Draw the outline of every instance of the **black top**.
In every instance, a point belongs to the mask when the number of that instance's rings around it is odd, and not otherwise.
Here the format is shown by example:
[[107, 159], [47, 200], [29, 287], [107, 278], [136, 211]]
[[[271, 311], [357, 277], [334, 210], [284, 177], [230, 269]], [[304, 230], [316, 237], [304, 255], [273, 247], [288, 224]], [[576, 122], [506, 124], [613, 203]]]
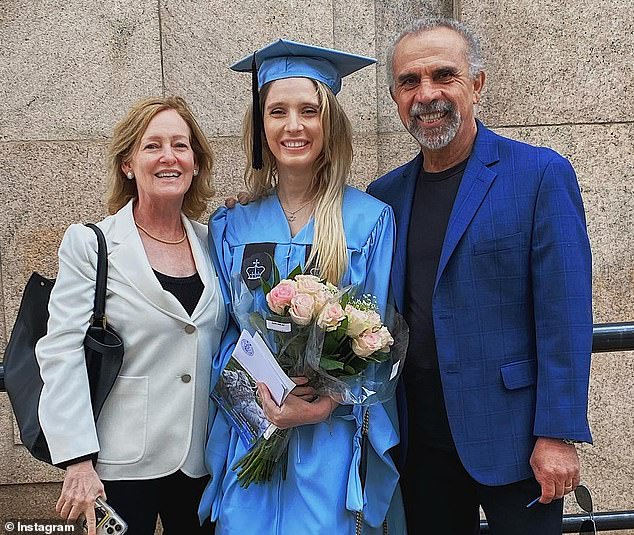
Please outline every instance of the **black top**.
[[179, 301], [190, 316], [193, 312], [203, 292], [204, 286], [197, 272], [190, 276], [184, 277], [173, 277], [153, 270], [163, 289], [173, 294]]
[[432, 313], [432, 300], [436, 275], [449, 218], [467, 162], [467, 159], [456, 166], [438, 173], [430, 173], [422, 170], [416, 185], [409, 226], [407, 252], [405, 308], [405, 318], [410, 328], [409, 344], [404, 375], [408, 400], [408, 416], [412, 446], [416, 441], [437, 447], [454, 448], [447, 419], [438, 365], [438, 360]]

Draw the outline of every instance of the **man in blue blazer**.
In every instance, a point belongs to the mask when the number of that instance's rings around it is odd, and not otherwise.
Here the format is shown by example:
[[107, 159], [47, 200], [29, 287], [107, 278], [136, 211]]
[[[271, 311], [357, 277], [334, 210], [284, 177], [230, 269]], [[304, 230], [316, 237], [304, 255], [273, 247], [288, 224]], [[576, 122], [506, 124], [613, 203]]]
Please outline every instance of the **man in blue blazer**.
[[367, 191], [393, 206], [397, 222], [397, 243], [392, 279], [397, 304], [410, 324], [410, 348], [404, 373], [409, 444], [402, 479], [410, 534], [431, 533], [464, 535], [479, 533], [479, 505], [483, 507], [494, 535], [561, 534], [562, 498], [579, 484], [579, 462], [573, 442], [592, 442], [586, 416], [592, 333], [591, 286], [591, 258], [582, 203], [576, 176], [569, 162], [552, 150], [530, 146], [497, 135], [475, 119], [474, 105], [478, 102], [485, 79], [478, 40], [466, 26], [450, 19], [433, 18], [418, 21], [398, 38], [387, 59], [390, 90], [403, 123], [420, 144], [421, 152], [414, 160], [376, 180]]

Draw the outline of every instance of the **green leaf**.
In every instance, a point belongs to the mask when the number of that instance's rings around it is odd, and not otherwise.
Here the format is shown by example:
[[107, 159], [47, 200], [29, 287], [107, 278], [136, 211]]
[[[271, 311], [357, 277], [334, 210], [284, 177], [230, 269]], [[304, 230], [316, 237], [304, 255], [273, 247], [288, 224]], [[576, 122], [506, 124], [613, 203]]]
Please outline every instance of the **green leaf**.
[[320, 362], [320, 367], [326, 370], [336, 370], [343, 369], [344, 367], [343, 363], [338, 361], [323, 357], [321, 357]]
[[280, 276], [279, 269], [278, 269], [272, 256], [268, 255], [271, 260], [272, 270], [272, 275], [273, 279], [272, 284], [273, 287], [277, 285], [280, 281]]
[[289, 274], [287, 277], [289, 279], [294, 280], [296, 276], [302, 274], [302, 269], [300, 265], [299, 265], [293, 269]]
[[341, 301], [341, 305], [344, 310], [350, 300], [350, 294], [347, 292], [342, 296]]
[[336, 330], [337, 336], [341, 341], [342, 337], [346, 336], [346, 332], [348, 327], [349, 322], [347, 317], [345, 317], [342, 321], [341, 323]]
[[271, 286], [267, 281], [262, 278], [260, 278], [262, 288], [265, 296], [272, 290]]
[[265, 319], [261, 314], [257, 312], [250, 313], [249, 319], [252, 326], [257, 330], [261, 332], [267, 332], [266, 323]]
[[389, 353], [381, 352], [376, 352], [365, 358], [369, 360], [376, 362], [384, 362], [384, 361], [388, 360], [390, 354]]

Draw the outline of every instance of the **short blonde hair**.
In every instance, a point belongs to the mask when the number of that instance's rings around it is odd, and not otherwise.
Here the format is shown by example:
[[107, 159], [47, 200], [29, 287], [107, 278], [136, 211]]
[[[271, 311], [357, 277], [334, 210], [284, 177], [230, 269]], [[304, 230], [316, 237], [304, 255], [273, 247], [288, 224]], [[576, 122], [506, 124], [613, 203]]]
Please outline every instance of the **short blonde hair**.
[[[314, 163], [312, 182], [310, 188], [316, 197], [313, 245], [306, 267], [314, 262], [318, 268], [321, 277], [334, 284], [339, 284], [347, 266], [347, 244], [343, 226], [342, 206], [344, 189], [350, 172], [353, 155], [351, 125], [344, 111], [332, 91], [323, 83], [311, 79], [315, 85], [320, 108], [320, 115], [324, 138], [324, 148]], [[278, 178], [275, 158], [267, 143], [265, 135], [262, 140], [263, 166], [261, 170], [252, 169], [252, 106], [245, 113], [243, 125], [243, 145], [247, 159], [244, 177], [249, 194], [255, 199], [268, 195], [277, 184]], [[266, 98], [273, 82], [265, 85], [260, 92], [260, 108], [264, 111]]]
[[190, 127], [190, 141], [199, 171], [198, 176], [193, 177], [191, 185], [184, 197], [182, 211], [188, 217], [196, 219], [206, 210], [208, 201], [214, 194], [211, 176], [213, 164], [213, 155], [210, 145], [188, 106], [183, 98], [175, 96], [145, 98], [135, 103], [125, 117], [116, 124], [107, 155], [108, 179], [107, 206], [110, 214], [114, 214], [132, 199], [138, 196], [136, 181], [127, 179], [121, 167], [124, 163], [129, 162], [135, 152], [139, 147], [141, 139], [151, 120], [162, 111], [174, 109]]

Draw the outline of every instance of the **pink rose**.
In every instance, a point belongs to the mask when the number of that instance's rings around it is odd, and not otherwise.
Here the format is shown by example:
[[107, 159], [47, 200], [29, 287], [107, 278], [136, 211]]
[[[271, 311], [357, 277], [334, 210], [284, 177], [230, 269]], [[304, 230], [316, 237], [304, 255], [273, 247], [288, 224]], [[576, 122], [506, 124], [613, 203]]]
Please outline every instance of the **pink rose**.
[[317, 321], [319, 327], [328, 331], [334, 331], [345, 317], [345, 313], [341, 306], [338, 302], [334, 302], [325, 305], [319, 314]]
[[304, 293], [308, 294], [315, 295], [321, 292], [325, 289], [325, 286], [317, 276], [309, 275], [297, 275], [295, 278], [295, 283], [296, 281], [298, 291]]
[[298, 293], [292, 298], [289, 312], [291, 317], [294, 322], [299, 325], [307, 325], [312, 321], [315, 305], [315, 301], [313, 295], [302, 293]]
[[285, 311], [286, 307], [290, 306], [292, 299], [297, 295], [296, 284], [293, 280], [283, 279], [274, 287], [273, 287], [266, 297], [267, 304], [273, 313], [282, 315]]
[[370, 321], [369, 311], [363, 311], [356, 308], [349, 304], [345, 308], [345, 312], [348, 319], [348, 325], [346, 334], [352, 338], [356, 338], [362, 333], [367, 330], [372, 330], [373, 324], [371, 320]]
[[392, 336], [387, 327], [383, 326], [376, 332], [380, 336], [382, 345], [381, 350], [385, 352], [389, 350], [389, 347], [393, 345], [394, 341]]
[[375, 310], [366, 310], [367, 319], [370, 324], [370, 328], [373, 332], [379, 330], [382, 326], [382, 321], [379, 313]]
[[355, 354], [362, 358], [365, 358], [382, 349], [383, 345], [383, 340], [381, 335], [379, 332], [365, 331], [358, 337], [352, 339], [352, 349]]

